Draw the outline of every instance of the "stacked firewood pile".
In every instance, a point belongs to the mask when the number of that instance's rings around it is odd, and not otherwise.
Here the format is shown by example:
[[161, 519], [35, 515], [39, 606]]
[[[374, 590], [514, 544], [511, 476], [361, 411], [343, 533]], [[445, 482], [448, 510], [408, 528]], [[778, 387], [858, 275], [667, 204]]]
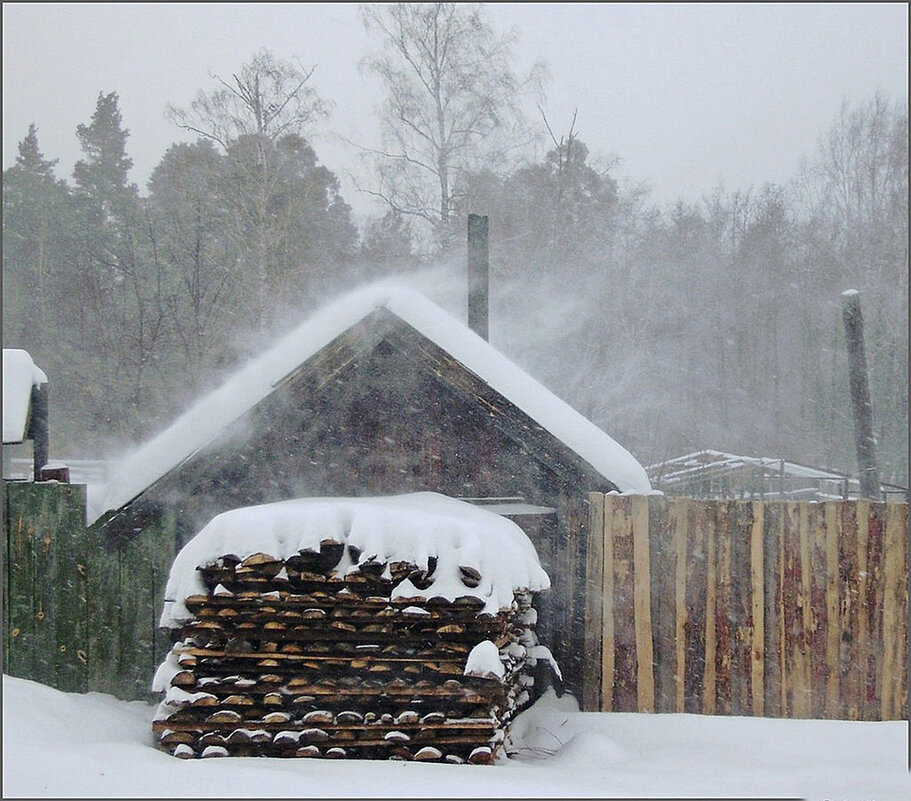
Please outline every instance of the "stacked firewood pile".
[[534, 631], [536, 616], [529, 588], [514, 588], [510, 605], [494, 611], [471, 591], [484, 579], [477, 567], [461, 564], [458, 575], [466, 593], [447, 597], [433, 594], [437, 559], [430, 555], [423, 563], [366, 556], [355, 545], [327, 537], [315, 549], [304, 548], [285, 558], [261, 552], [248, 555], [224, 554], [197, 567], [205, 591], [190, 595], [183, 601], [188, 614], [172, 631], [174, 645], [156, 678], [156, 689], [167, 692], [153, 726], [159, 748], [179, 757], [252, 756], [390, 759], [487, 764], [499, 757], [511, 719], [542, 691], [551, 669], [550, 651], [538, 644]]

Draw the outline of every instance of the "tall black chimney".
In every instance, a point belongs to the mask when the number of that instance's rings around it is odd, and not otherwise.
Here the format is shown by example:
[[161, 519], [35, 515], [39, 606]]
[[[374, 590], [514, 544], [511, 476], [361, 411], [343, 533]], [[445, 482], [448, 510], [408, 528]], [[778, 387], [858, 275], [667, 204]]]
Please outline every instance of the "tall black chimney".
[[468, 324], [471, 329], [485, 340], [489, 340], [489, 264], [488, 217], [469, 213], [467, 235], [468, 265]]

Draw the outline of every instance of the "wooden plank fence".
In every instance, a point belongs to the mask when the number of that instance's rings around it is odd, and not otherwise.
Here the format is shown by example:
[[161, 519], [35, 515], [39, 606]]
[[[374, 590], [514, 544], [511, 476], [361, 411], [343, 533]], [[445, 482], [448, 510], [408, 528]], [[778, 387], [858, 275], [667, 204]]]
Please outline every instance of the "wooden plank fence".
[[818, 503], [687, 499], [591, 493], [586, 558], [586, 650], [588, 655], [583, 678], [583, 708], [590, 711], [684, 712], [775, 717], [881, 720], [907, 719], [908, 712], [908, 504], [853, 500]]
[[126, 699], [151, 698], [150, 685], [154, 672], [170, 645], [157, 627], [167, 575], [174, 553], [174, 534], [167, 522], [146, 528], [141, 536], [127, 542], [111, 542], [97, 527], [85, 527], [85, 486], [50, 483], [3, 482], [3, 590], [4, 612], [3, 673], [34, 680], [70, 692], [100, 691]]
[[[864, 501], [806, 502], [715, 501], [591, 494], [585, 535], [541, 554], [554, 574], [578, 580], [578, 607], [584, 606], [584, 654], [578, 654], [582, 684], [583, 709], [859, 719], [900, 719], [908, 716], [908, 505]], [[96, 527], [84, 527], [85, 487], [50, 483], [3, 482], [3, 671], [72, 692], [102, 691], [124, 698], [147, 698], [150, 679], [168, 646], [157, 628], [167, 573], [174, 554], [174, 522], [168, 514], [131, 541], [112, 542]], [[574, 631], [576, 605], [544, 618], [541, 631]], [[568, 668], [575, 665], [572, 653], [553, 641], [554, 651]]]

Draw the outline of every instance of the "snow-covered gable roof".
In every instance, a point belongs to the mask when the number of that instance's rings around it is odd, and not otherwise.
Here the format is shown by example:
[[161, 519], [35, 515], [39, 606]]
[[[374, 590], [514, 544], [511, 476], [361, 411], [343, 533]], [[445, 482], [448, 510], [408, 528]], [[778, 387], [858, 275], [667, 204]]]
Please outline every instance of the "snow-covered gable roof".
[[2, 355], [2, 374], [3, 380], [2, 399], [3, 403], [2, 418], [4, 444], [20, 443], [25, 439], [32, 388], [48, 381], [46, 374], [35, 365], [30, 354], [26, 350], [4, 348]]
[[818, 468], [802, 465], [779, 458], [741, 456], [707, 449], [648, 466], [647, 471], [655, 480], [667, 484], [678, 482], [709, 472], [717, 474], [730, 472], [743, 467], [760, 468], [782, 473], [787, 477], [821, 480], [841, 480], [848, 478], [846, 474]]
[[415, 290], [384, 287], [357, 290], [324, 307], [258, 357], [247, 363], [224, 383], [178, 418], [171, 426], [111, 466], [107, 485], [89, 486], [87, 519], [90, 524], [107, 511], [119, 509], [192, 455], [214, 440], [224, 429], [268, 396], [284, 378], [340, 335], [378, 309], [385, 308], [449, 354], [557, 438], [622, 491], [647, 493], [652, 489], [645, 470], [632, 455], [601, 430], [540, 384], [463, 324]]

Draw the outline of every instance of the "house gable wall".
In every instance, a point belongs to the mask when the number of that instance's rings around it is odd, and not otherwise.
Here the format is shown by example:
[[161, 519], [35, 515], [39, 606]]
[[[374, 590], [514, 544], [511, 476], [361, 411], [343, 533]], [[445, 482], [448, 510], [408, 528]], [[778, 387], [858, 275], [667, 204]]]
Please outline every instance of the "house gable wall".
[[608, 492], [613, 486], [546, 431], [444, 352], [382, 309], [374, 318], [354, 327], [279, 383], [272, 394], [224, 431], [217, 440], [185, 461], [146, 491], [135, 506], [161, 504], [179, 510], [188, 537], [219, 512], [240, 506], [315, 495], [374, 495], [429, 490], [457, 497], [523, 496], [530, 502], [555, 507], [560, 498], [597, 488]]
[[308, 496], [360, 496], [432, 491], [456, 497], [522, 496], [530, 503], [556, 508], [552, 524], [525, 526], [556, 586], [542, 601], [543, 630], [570, 632], [562, 641], [547, 643], [562, 666], [570, 688], [577, 682], [573, 662], [582, 659], [583, 620], [574, 611], [581, 578], [560, 573], [584, 562], [568, 553], [584, 547], [585, 493], [593, 489], [609, 492], [614, 487], [555, 438], [451, 357], [392, 315], [380, 310], [374, 318], [351, 329], [278, 383], [273, 393], [223, 432], [218, 439], [163, 477], [108, 526], [141, 530], [133, 521], [165, 509], [176, 515], [178, 548], [216, 514], [238, 507]]

